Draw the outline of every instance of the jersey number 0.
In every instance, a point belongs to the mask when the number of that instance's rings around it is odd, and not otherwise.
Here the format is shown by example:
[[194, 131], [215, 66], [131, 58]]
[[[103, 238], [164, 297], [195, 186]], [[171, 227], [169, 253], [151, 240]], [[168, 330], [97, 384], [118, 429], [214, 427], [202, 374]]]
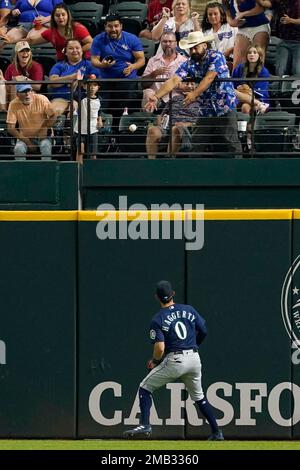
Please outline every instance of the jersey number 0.
[[175, 325], [175, 332], [178, 338], [182, 340], [186, 339], [187, 335], [187, 330], [185, 324], [182, 322], [178, 321]]

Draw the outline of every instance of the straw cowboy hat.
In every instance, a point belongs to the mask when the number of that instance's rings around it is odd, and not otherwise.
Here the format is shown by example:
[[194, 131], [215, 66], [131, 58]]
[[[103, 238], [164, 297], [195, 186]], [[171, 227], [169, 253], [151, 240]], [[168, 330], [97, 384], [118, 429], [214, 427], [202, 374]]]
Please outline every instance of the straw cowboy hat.
[[211, 42], [215, 39], [213, 34], [210, 34], [205, 36], [202, 31], [195, 31], [189, 33], [186, 39], [183, 39], [179, 41], [179, 47], [184, 50], [189, 49], [199, 44], [204, 43]]

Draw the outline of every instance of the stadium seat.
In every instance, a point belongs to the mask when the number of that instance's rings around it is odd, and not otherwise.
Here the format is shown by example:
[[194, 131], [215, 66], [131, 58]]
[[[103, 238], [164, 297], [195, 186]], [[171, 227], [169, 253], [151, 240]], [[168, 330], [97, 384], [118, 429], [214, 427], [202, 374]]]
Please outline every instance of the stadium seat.
[[271, 74], [276, 74], [276, 53], [277, 47], [280, 42], [282, 42], [281, 39], [280, 39], [275, 36], [271, 36], [269, 44], [266, 52], [265, 61], [265, 66]]
[[75, 4], [69, 5], [69, 6], [73, 19], [83, 24], [88, 30], [91, 36], [94, 37], [98, 34], [100, 28], [101, 20], [103, 12], [103, 5], [95, 2], [78, 2]]
[[[125, 129], [121, 131], [118, 140], [119, 146], [121, 151], [132, 157], [136, 156], [140, 156], [142, 154], [146, 155], [146, 149], [145, 144], [147, 133], [148, 126], [153, 124], [156, 122], [157, 116], [146, 112], [134, 112], [126, 116], [122, 116], [122, 128]], [[131, 132], [129, 128], [131, 124], [135, 124], [137, 127], [135, 131]]]
[[41, 56], [53, 58], [55, 61], [57, 60], [56, 55], [56, 50], [51, 43], [45, 43], [33, 46], [32, 45], [32, 50], [33, 58], [37, 57], [37, 56], [41, 57]]
[[274, 111], [256, 117], [254, 125], [254, 134], [253, 139], [256, 152], [261, 152], [260, 157], [266, 157], [270, 156], [275, 157], [282, 156], [281, 153], [286, 152], [292, 152], [294, 148], [293, 145], [293, 140], [295, 136], [295, 131], [296, 115], [294, 114], [283, 111]]
[[10, 60], [4, 57], [0, 57], [0, 68], [3, 73], [4, 74], [8, 66], [11, 62]]
[[280, 77], [272, 75], [270, 75], [271, 81], [269, 81], [269, 92], [270, 108], [275, 109], [279, 108], [279, 101], [281, 86], [281, 81]]
[[299, 74], [294, 76], [290, 76], [285, 78], [280, 84], [281, 85], [279, 94], [279, 98], [281, 109], [285, 111], [295, 113], [299, 119], [300, 117], [300, 78]]
[[144, 38], [141, 38], [141, 40], [143, 47], [146, 60], [148, 60], [155, 55], [156, 46], [156, 42], [155, 41]]
[[6, 45], [1, 51], [1, 58], [5, 58], [6, 59], [11, 63], [13, 58], [15, 54], [15, 44], [8, 44], [10, 45]]
[[34, 60], [36, 61], [43, 66], [44, 71], [44, 75], [48, 77], [51, 69], [56, 63], [56, 59], [53, 59], [55, 58], [49, 56], [45, 56], [41, 55], [42, 56], [36, 55], [34, 55]]
[[100, 31], [100, 26], [101, 22], [97, 23], [92, 19], [88, 19], [84, 18], [84, 19], [77, 20], [87, 28], [92, 38], [94, 38]]
[[122, 17], [123, 29], [125, 31], [133, 34], [137, 36], [138, 36], [142, 29], [142, 25], [140, 20], [136, 18], [134, 18]]
[[[145, 65], [141, 68], [138, 71], [138, 75], [141, 76], [142, 76], [147, 65], [148, 60], [155, 55], [155, 51], [157, 43], [154, 41], [144, 38], [140, 38], [140, 39], [142, 43], [145, 56]], [[138, 87], [141, 91], [142, 89], [139, 83], [138, 86]]]
[[97, 26], [100, 21], [103, 13], [103, 5], [93, 2], [78, 2], [69, 6], [71, 11], [73, 19], [77, 20], [77, 21], [81, 22], [81, 20], [88, 20], [93, 21]]
[[98, 136], [98, 152], [100, 155], [109, 152], [113, 142], [114, 137], [112, 136], [113, 130], [113, 115], [108, 113], [104, 113], [102, 110], [100, 114], [103, 122], [103, 127], [99, 129]]
[[147, 5], [143, 3], [139, 2], [131, 1], [127, 1], [129, 2], [123, 2], [115, 4], [110, 6], [109, 13], [113, 13], [117, 11], [122, 18], [128, 17], [129, 18], [135, 18], [140, 21], [141, 25], [145, 19], [146, 21], [147, 13]]
[[6, 121], [7, 115], [6, 111], [0, 111], [0, 158], [6, 159], [9, 156], [11, 156], [12, 147], [11, 145], [11, 141], [12, 139], [7, 132], [7, 126]]

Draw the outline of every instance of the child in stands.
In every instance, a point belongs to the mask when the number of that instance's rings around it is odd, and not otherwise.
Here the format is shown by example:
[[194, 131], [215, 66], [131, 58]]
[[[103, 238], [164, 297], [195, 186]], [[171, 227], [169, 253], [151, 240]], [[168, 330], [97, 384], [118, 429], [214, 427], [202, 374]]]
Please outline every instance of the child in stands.
[[[77, 148], [77, 160], [79, 163], [83, 163], [83, 156], [86, 151], [91, 154], [91, 159], [96, 159], [98, 143], [98, 129], [104, 126], [100, 115], [101, 105], [100, 99], [98, 96], [100, 85], [98, 81], [93, 81], [82, 85], [87, 94], [87, 96], [80, 101], [81, 124], [80, 135], [79, 139], [79, 121], [77, 117], [74, 127], [74, 131], [76, 136]], [[96, 75], [90, 75], [89, 79], [95, 79]], [[87, 122], [89, 117], [89, 123]]]

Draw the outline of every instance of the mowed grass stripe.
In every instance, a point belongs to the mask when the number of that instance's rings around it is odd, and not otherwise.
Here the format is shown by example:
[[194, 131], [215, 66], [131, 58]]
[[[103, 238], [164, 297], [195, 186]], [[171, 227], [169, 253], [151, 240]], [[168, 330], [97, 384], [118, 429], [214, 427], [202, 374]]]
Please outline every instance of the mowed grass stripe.
[[0, 440], [0, 450], [100, 450], [174, 450], [178, 451], [183, 450], [273, 450], [300, 450], [300, 441], [230, 441], [218, 442], [173, 440], [171, 441], [143, 440], [139, 441], [125, 440], [15, 440], [12, 439], [8, 440]]

